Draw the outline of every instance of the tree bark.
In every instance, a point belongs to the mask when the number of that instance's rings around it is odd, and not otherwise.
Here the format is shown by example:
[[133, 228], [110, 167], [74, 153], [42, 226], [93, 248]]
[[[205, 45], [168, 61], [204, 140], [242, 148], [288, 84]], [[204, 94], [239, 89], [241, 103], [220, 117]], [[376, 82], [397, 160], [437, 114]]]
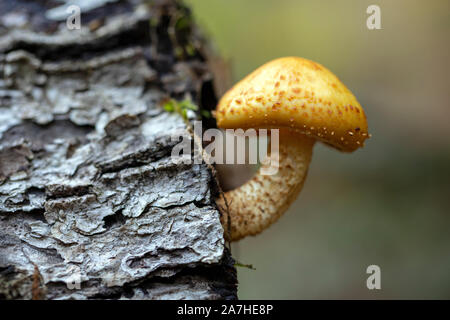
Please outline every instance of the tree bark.
[[[190, 97], [203, 109], [214, 108], [215, 98], [205, 42], [192, 22], [188, 9], [175, 1], [96, 1], [100, 5], [81, 8], [81, 30], [67, 30], [65, 19], [58, 18], [60, 1], [38, 1], [0, 0], [0, 298], [8, 299], [236, 299], [236, 273], [231, 256], [225, 246], [219, 213], [213, 201], [218, 191], [211, 170], [204, 164], [187, 164], [171, 161], [171, 150], [178, 142], [173, 136], [187, 135], [186, 122], [179, 114], [166, 112], [160, 105], [166, 98], [183, 99]], [[189, 112], [189, 121], [199, 117]]]

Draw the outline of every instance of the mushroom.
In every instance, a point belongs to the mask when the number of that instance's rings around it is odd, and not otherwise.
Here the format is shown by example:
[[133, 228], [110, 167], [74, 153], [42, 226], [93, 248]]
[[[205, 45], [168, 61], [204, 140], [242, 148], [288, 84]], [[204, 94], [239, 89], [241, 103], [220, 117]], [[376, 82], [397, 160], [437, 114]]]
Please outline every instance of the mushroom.
[[[279, 128], [279, 171], [273, 175], [264, 175], [259, 171], [248, 182], [237, 188], [223, 194], [227, 201], [222, 197], [217, 198], [216, 202], [222, 214], [221, 220], [226, 238], [233, 242], [249, 235], [256, 235], [276, 221], [287, 209], [301, 191], [311, 158], [313, 145], [318, 140], [343, 152], [351, 152], [363, 146], [365, 139], [369, 137], [366, 117], [361, 106], [347, 87], [330, 71], [318, 63], [298, 57], [286, 57], [271, 61], [260, 67], [239, 82], [220, 99], [216, 111], [217, 124], [219, 128], [230, 129], [263, 129]], [[269, 153], [268, 157], [275, 156]]]

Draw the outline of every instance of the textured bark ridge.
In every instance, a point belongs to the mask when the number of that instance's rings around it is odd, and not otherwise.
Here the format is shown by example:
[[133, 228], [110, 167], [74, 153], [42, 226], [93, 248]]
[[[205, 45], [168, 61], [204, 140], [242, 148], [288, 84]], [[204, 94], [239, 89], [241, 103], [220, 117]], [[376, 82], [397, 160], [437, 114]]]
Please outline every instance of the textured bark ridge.
[[[172, 148], [178, 142], [171, 137], [187, 133], [185, 121], [177, 114], [166, 113], [160, 106], [160, 102], [169, 97], [181, 99], [188, 95], [200, 105], [214, 98], [211, 82], [212, 77], [201, 49], [201, 40], [192, 24], [188, 10], [171, 1], [155, 1], [143, 4], [138, 1], [107, 1], [82, 13], [82, 30], [68, 31], [64, 21], [47, 20], [49, 10], [62, 3], [49, 1], [22, 1], [0, 0], [0, 298], [13, 299], [87, 299], [92, 298], [105, 299], [219, 299], [236, 297], [236, 278], [232, 260], [224, 245], [223, 231], [214, 201], [216, 189], [207, 165], [174, 163], [170, 157]], [[196, 117], [193, 112], [187, 115], [192, 119]]]

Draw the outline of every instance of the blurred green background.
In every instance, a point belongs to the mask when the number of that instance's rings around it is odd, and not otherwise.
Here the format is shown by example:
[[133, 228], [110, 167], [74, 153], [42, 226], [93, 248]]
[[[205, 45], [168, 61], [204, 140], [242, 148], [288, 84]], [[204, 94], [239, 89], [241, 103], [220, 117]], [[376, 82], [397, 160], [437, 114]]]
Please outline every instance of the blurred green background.
[[[321, 63], [337, 74], [356, 96], [365, 110], [373, 138], [367, 141], [365, 148], [352, 154], [342, 154], [317, 143], [312, 163], [303, 191], [295, 203], [279, 221], [261, 235], [245, 239], [233, 245], [233, 254], [240, 262], [252, 264], [257, 270], [238, 268], [240, 299], [331, 299], [340, 298], [384, 299], [450, 298], [450, 43], [450, 1], [384, 1], [347, 0], [343, 1], [259, 0], [185, 0], [191, 6], [198, 22], [214, 42], [220, 54], [231, 61], [234, 82], [238, 80], [262, 64], [274, 58], [293, 55], [308, 58]], [[372, 4], [380, 5], [382, 30], [368, 30], [366, 26], [366, 8]], [[366, 267], [372, 264], [381, 266], [381, 290], [368, 290], [366, 286]]]

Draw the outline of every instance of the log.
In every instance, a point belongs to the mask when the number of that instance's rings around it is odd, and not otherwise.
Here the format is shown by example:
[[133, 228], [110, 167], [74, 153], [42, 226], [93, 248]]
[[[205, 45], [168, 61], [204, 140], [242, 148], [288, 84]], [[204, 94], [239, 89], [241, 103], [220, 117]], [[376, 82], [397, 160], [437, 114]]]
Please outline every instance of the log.
[[95, 5], [81, 8], [81, 30], [69, 30], [61, 15], [64, 11], [60, 1], [40, 1], [1, 0], [0, 8], [0, 299], [237, 299], [237, 282], [234, 262], [225, 244], [219, 213], [214, 202], [218, 188], [208, 165], [172, 161], [171, 150], [178, 143], [174, 136], [189, 135], [186, 120], [178, 114], [165, 111], [160, 104], [168, 99], [190, 99], [200, 107], [199, 112], [189, 111], [188, 122], [199, 118], [200, 109], [214, 109], [216, 98], [206, 42], [193, 22], [188, 8], [175, 1], [94, 1]]

